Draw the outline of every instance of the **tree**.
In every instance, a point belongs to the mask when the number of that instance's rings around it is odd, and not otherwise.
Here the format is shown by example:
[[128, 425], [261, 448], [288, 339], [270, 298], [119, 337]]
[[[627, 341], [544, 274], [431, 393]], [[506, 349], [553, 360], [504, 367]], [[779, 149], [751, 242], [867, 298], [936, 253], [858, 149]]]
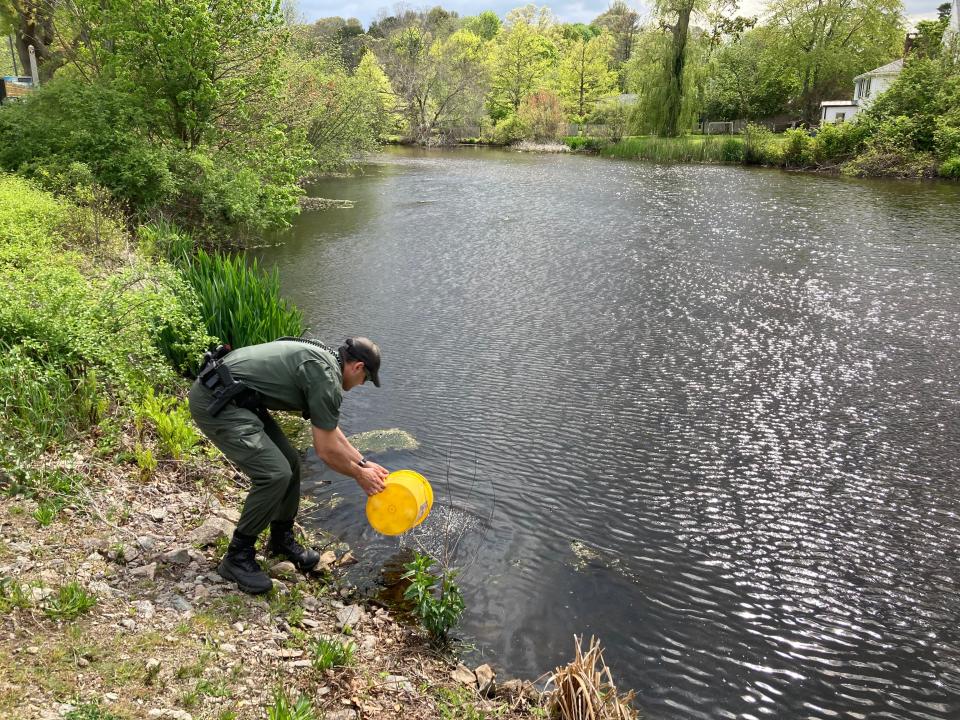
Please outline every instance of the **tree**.
[[617, 84], [617, 74], [609, 68], [613, 39], [609, 34], [605, 33], [588, 40], [579, 39], [569, 44], [561, 58], [557, 72], [557, 82], [558, 92], [568, 116], [575, 122], [582, 125], [599, 100], [616, 92]]
[[30, 71], [29, 46], [33, 44], [39, 73], [45, 79], [51, 77], [54, 71], [61, 63], [62, 59], [55, 49], [56, 33], [54, 25], [54, 18], [58, 8], [58, 0], [0, 0], [0, 16], [12, 29], [18, 58], [23, 74], [28, 75]]
[[518, 116], [523, 126], [527, 128], [529, 134], [534, 140], [542, 142], [555, 140], [563, 135], [566, 123], [560, 100], [554, 93], [546, 90], [541, 90], [526, 96], [518, 112]]
[[464, 19], [463, 28], [472, 32], [483, 40], [488, 41], [492, 40], [498, 33], [502, 25], [499, 17], [493, 11], [484, 11], [477, 15], [470, 17]]
[[492, 77], [488, 105], [492, 117], [497, 120], [517, 112], [525, 97], [545, 86], [547, 77], [557, 52], [555, 44], [538, 27], [519, 16], [513, 16], [511, 23], [500, 32], [495, 41], [492, 54]]
[[796, 78], [775, 50], [780, 44], [778, 36], [781, 31], [777, 26], [764, 26], [745, 33], [739, 41], [732, 41], [720, 47], [713, 57], [705, 91], [704, 114], [708, 119], [723, 120], [735, 120], [740, 119], [757, 120], [783, 112], [797, 91]]
[[659, 135], [674, 136], [681, 134], [680, 122], [684, 90], [684, 73], [686, 65], [691, 16], [695, 10], [702, 8], [702, 0], [657, 0], [657, 9], [661, 22], [661, 27], [669, 33], [670, 43], [664, 67], [662, 83], [659, 88], [659, 106], [663, 110], [656, 128]]
[[803, 119], [812, 123], [818, 120], [820, 102], [832, 95], [848, 96], [853, 76], [886, 63], [900, 54], [903, 35], [902, 0], [772, 0], [770, 6], [771, 22], [783, 30], [782, 43], [778, 50], [789, 64], [799, 86], [798, 108]]
[[632, 54], [634, 41], [640, 27], [639, 14], [628, 6], [624, 0], [614, 0], [608, 9], [592, 21], [591, 25], [608, 31], [613, 38], [613, 67], [618, 69], [629, 60]]

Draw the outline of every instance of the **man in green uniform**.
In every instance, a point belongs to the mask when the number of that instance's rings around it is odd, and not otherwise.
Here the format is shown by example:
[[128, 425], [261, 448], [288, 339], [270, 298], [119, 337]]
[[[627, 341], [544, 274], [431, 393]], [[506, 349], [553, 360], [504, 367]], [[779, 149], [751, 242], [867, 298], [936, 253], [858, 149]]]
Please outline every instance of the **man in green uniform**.
[[300, 458], [268, 411], [299, 411], [311, 420], [314, 447], [319, 457], [337, 472], [353, 478], [368, 496], [383, 491], [387, 469], [363, 458], [338, 427], [342, 393], [369, 381], [379, 388], [380, 351], [377, 345], [365, 337], [348, 338], [336, 351], [311, 340], [289, 338], [230, 351], [220, 357], [209, 356], [189, 394], [189, 405], [194, 420], [204, 433], [252, 482], [238, 525], [217, 573], [237, 583], [241, 590], [254, 594], [268, 591], [273, 583], [256, 562], [254, 545], [258, 535], [270, 525], [269, 550], [292, 561], [304, 573], [314, 568], [319, 560], [319, 553], [298, 543], [292, 530], [300, 501]]

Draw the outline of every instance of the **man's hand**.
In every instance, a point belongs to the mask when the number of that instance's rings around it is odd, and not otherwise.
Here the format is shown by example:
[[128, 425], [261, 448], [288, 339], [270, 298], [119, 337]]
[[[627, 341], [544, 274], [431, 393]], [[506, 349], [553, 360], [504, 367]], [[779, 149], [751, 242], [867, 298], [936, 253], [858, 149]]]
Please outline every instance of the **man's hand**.
[[388, 473], [383, 467], [374, 463], [368, 461], [365, 466], [359, 467], [355, 478], [358, 484], [368, 497], [383, 491], [385, 488], [384, 480]]

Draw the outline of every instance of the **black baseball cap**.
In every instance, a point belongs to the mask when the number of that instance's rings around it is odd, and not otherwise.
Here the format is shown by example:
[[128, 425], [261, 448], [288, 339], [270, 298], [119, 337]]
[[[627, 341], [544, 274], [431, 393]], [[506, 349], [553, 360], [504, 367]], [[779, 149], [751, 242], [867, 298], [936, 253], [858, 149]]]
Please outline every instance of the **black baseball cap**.
[[381, 355], [380, 350], [376, 343], [365, 337], [357, 337], [355, 338], [346, 338], [344, 346], [340, 349], [354, 359], [362, 361], [366, 370], [369, 375], [371, 380], [376, 387], [380, 388], [379, 371], [381, 360]]

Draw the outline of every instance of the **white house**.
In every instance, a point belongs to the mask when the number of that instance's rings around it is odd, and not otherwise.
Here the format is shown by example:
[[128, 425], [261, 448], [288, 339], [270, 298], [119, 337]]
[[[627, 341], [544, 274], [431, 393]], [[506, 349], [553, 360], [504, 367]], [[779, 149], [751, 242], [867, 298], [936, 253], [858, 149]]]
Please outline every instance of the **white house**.
[[[830, 101], [822, 101], [821, 106], [821, 123], [837, 123], [851, 120], [859, 111], [868, 107], [876, 97], [889, 88], [897, 76], [903, 70], [903, 59], [897, 59], [883, 66], [854, 77], [854, 92], [852, 100]], [[960, 4], [959, 0], [954, 4]]]

